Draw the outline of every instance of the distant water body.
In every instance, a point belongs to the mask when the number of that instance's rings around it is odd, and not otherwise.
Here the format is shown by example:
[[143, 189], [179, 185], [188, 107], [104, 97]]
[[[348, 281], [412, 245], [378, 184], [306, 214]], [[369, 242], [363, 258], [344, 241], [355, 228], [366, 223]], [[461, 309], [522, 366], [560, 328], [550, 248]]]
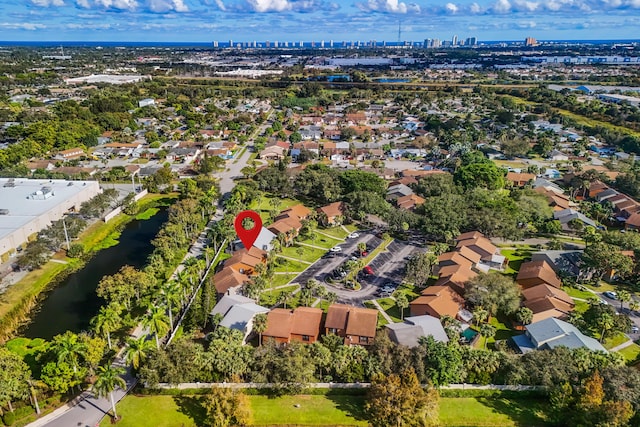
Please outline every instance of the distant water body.
[[[195, 48], [212, 48], [212, 42], [164, 42], [106, 41], [0, 41], [0, 48], [5, 47], [80, 47], [94, 48], [101, 47], [156, 48], [188, 47]], [[622, 39], [620, 40], [538, 40], [544, 42], [552, 42], [561, 44], [566, 43], [577, 44], [575, 43], [592, 44], [639, 43], [640, 39]], [[512, 43], [516, 41], [512, 40], [505, 40], [503, 41], [480, 41], [479, 43], [486, 45], [492, 45], [502, 43]], [[377, 46], [382, 47], [384, 42], [388, 46], [393, 46], [404, 45], [404, 43], [378, 41]], [[228, 41], [219, 41], [219, 48], [229, 47]], [[335, 48], [342, 48], [342, 40], [335, 41]], [[304, 42], [304, 48], [312, 48], [312, 41]], [[313, 48], [319, 48], [319, 41], [315, 41]], [[345, 40], [349, 48], [352, 40]], [[421, 41], [412, 41], [408, 43], [416, 43], [421, 44]], [[247, 41], [239, 41], [238, 42], [244, 43]]]

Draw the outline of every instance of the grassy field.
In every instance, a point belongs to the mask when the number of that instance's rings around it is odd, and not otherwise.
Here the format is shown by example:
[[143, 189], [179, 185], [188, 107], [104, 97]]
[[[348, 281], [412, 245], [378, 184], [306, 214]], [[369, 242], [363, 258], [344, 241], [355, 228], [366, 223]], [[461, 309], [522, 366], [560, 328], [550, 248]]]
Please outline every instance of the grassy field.
[[[296, 285], [292, 285], [279, 289], [266, 291], [261, 293], [260, 298], [260, 302], [263, 306], [268, 307], [275, 305], [277, 301], [280, 294], [284, 292], [293, 292], [300, 287]], [[292, 296], [287, 303], [287, 306], [291, 305], [293, 306], [297, 306], [296, 302], [298, 298], [298, 294]]]
[[298, 276], [298, 273], [290, 273], [288, 274], [280, 274], [274, 275], [272, 280], [269, 283], [268, 287], [270, 288], [274, 288], [285, 285]]
[[616, 333], [616, 334], [610, 337], [606, 338], [602, 344], [607, 350], [608, 350], [619, 345], [624, 343], [628, 341], [629, 339], [625, 334], [621, 333]]
[[[339, 227], [335, 227], [323, 229], [319, 229], [320, 233], [331, 236], [338, 240], [343, 240], [347, 237], [349, 233], [346, 232], [342, 227], [338, 226]], [[355, 231], [358, 228], [354, 227], [350, 230], [348, 225], [347, 228], [348, 229], [352, 232], [351, 230]], [[323, 234], [319, 234], [320, 237]]]
[[[496, 333], [494, 337], [491, 337], [486, 340], [486, 348], [492, 348], [496, 341], [505, 340], [516, 334], [508, 325], [496, 317], [492, 317], [488, 323], [496, 329]], [[475, 347], [478, 348], [485, 348], [485, 338], [481, 336], [477, 340]]]
[[275, 267], [275, 272], [282, 272], [286, 273], [297, 272], [301, 272], [307, 268], [310, 265], [308, 264], [280, 257], [278, 257], [277, 264], [276, 269]]
[[[391, 317], [394, 322], [401, 322], [401, 318], [400, 311], [397, 306], [395, 302], [392, 298], [382, 298], [377, 300], [378, 303], [387, 314]], [[408, 311], [408, 307], [405, 311], [405, 315]]]
[[632, 363], [639, 359], [640, 353], [640, 345], [633, 343], [635, 344], [633, 344], [618, 351], [618, 353], [622, 355], [627, 363]]
[[[319, 259], [326, 251], [306, 246], [294, 244], [293, 246], [286, 247], [282, 250], [281, 254], [287, 257], [294, 258], [313, 263]], [[298, 254], [298, 248], [302, 249], [302, 254]]]
[[595, 297], [596, 296], [592, 292], [586, 291], [571, 287], [565, 287], [562, 287], [562, 290], [566, 292], [567, 294], [573, 298], [578, 298], [587, 300]]
[[524, 249], [503, 249], [499, 252], [501, 252], [503, 256], [507, 257], [508, 261], [508, 265], [505, 271], [505, 275], [506, 274], [516, 275], [519, 270], [522, 263], [526, 260], [531, 259], [531, 251]]
[[[275, 397], [252, 395], [248, 397], [251, 408], [252, 419], [249, 425], [256, 426], [274, 425], [367, 426], [366, 415], [364, 410], [365, 396], [317, 395], [302, 395]], [[504, 427], [528, 426], [526, 427], [546, 426], [544, 418], [545, 401], [531, 398], [509, 399], [500, 397], [482, 398], [441, 398], [439, 425], [445, 427], [461, 426], [478, 427], [483, 426]], [[122, 419], [117, 425], [124, 427], [152, 426], [157, 427], [191, 427], [200, 426], [206, 423], [205, 412], [195, 396], [148, 396], [142, 397], [129, 395], [116, 407]], [[100, 427], [106, 427], [112, 425], [108, 417], [101, 422]]]
[[300, 240], [303, 243], [328, 249], [339, 244], [344, 241], [341, 239], [337, 239], [331, 238], [317, 232], [316, 231], [316, 236], [315, 240], [310, 239]]

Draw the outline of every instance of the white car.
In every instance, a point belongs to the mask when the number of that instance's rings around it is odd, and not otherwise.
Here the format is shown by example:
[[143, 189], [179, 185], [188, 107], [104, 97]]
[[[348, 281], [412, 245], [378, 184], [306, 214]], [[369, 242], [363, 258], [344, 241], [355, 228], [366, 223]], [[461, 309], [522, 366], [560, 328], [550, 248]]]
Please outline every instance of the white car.
[[349, 233], [348, 238], [352, 239], [359, 238], [359, 233], [355, 232], [350, 234]]
[[331, 252], [342, 252], [342, 248], [339, 246], [335, 246], [330, 249]]

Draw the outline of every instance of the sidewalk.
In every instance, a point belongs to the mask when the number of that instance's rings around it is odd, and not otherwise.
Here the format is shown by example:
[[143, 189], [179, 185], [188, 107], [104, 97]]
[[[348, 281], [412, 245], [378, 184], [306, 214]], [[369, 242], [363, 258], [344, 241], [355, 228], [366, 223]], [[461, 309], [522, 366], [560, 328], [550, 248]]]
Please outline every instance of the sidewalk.
[[391, 318], [382, 308], [377, 301], [377, 300], [373, 299], [375, 300], [369, 300], [376, 308], [382, 315], [388, 323], [395, 323]]

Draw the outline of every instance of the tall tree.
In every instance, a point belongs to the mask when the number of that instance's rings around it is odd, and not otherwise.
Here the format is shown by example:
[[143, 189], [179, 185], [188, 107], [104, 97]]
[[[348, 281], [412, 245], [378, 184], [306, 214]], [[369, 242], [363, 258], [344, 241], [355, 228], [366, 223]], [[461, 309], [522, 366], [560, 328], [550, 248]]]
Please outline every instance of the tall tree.
[[156, 347], [160, 349], [160, 337], [167, 333], [169, 331], [170, 327], [168, 323], [168, 318], [166, 314], [166, 310], [164, 306], [152, 304], [149, 307], [146, 315], [142, 322], [144, 326], [148, 328], [150, 332], [154, 335], [156, 342]]
[[106, 337], [109, 349], [112, 349], [111, 333], [118, 329], [121, 320], [120, 315], [120, 311], [113, 303], [105, 306], [101, 306], [97, 315], [91, 320], [91, 324], [97, 333]]
[[61, 335], [58, 335], [53, 338], [52, 349], [57, 358], [58, 362], [65, 362], [69, 364], [75, 373], [78, 371], [80, 360], [85, 356], [87, 349], [85, 344], [79, 339], [78, 335], [77, 335], [72, 332], [68, 331]]
[[253, 328], [255, 332], [259, 334], [259, 344], [261, 347], [262, 343], [262, 334], [266, 331], [267, 325], [267, 314], [265, 313], [259, 313], [254, 317], [253, 322]]
[[249, 423], [251, 419], [251, 414], [247, 397], [241, 390], [236, 390], [228, 388], [217, 387], [213, 387], [207, 395], [202, 399], [202, 404], [207, 413], [207, 425], [213, 427], [226, 427], [234, 425], [245, 425]]
[[31, 374], [28, 365], [23, 361], [21, 357], [13, 353], [4, 347], [0, 347], [0, 404], [8, 404], [9, 410], [13, 412], [12, 401], [18, 399], [22, 399], [28, 396], [29, 390], [29, 382], [31, 378]]
[[519, 286], [510, 278], [496, 272], [482, 273], [470, 280], [465, 286], [465, 298], [474, 306], [482, 306], [489, 311], [490, 315], [494, 316], [499, 312], [509, 315], [513, 314], [519, 307], [521, 294]]
[[401, 320], [405, 319], [404, 318], [404, 313], [405, 309], [409, 306], [409, 302], [407, 296], [404, 292], [400, 292], [395, 298], [396, 305], [398, 308], [400, 312], [401, 316]]
[[126, 383], [122, 377], [120, 377], [124, 372], [122, 368], [117, 368], [109, 364], [107, 365], [98, 367], [97, 377], [93, 387], [98, 397], [109, 397], [110, 399], [114, 419], [118, 420], [113, 393], [118, 387], [124, 389], [126, 388]]
[[127, 341], [127, 346], [125, 350], [125, 359], [135, 370], [139, 369], [141, 363], [148, 357], [149, 353], [153, 348], [153, 343], [146, 338], [148, 337], [144, 335], [137, 338], [129, 338]]
[[438, 419], [439, 398], [438, 393], [435, 389], [431, 388], [425, 390], [421, 386], [414, 371], [406, 370], [401, 375], [391, 374], [387, 376], [379, 374], [373, 378], [367, 398], [366, 408], [372, 427], [383, 427], [426, 426], [437, 425]]

